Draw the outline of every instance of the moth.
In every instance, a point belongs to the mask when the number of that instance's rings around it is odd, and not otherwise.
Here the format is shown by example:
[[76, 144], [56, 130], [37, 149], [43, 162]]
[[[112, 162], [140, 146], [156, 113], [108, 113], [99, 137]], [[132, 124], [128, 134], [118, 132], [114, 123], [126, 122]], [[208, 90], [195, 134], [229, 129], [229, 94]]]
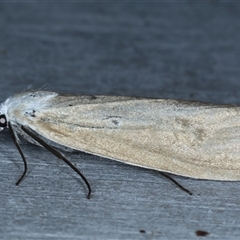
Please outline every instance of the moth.
[[219, 180], [226, 181], [240, 181], [240, 107], [228, 105], [216, 105], [198, 102], [121, 96], [85, 95], [70, 95], [47, 91], [25, 91], [12, 96], [0, 105], [0, 131], [7, 127], [10, 131], [13, 140], [20, 153], [24, 163], [24, 171], [17, 185], [22, 181], [27, 171], [27, 163], [20, 146], [19, 135], [32, 143], [44, 147], [66, 163], [81, 176], [88, 188], [88, 198], [91, 193], [91, 187], [84, 175], [72, 164], [66, 158], [61, 152], [65, 147], [133, 165], [197, 179]]

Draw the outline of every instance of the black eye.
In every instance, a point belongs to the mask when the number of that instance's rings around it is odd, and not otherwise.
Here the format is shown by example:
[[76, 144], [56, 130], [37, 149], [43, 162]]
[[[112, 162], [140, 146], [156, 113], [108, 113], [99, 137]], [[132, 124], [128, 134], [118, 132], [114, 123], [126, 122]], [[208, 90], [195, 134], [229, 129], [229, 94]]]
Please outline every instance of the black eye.
[[0, 127], [4, 128], [7, 127], [7, 120], [5, 115], [3, 114], [1, 115], [0, 116]]

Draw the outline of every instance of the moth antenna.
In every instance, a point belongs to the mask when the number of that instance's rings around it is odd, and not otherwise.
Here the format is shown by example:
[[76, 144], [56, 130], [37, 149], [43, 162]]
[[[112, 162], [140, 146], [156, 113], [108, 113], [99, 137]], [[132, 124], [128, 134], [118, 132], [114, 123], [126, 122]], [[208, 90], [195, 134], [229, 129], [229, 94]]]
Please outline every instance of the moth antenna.
[[36, 135], [32, 132], [23, 126], [21, 126], [21, 129], [27, 134], [31, 137], [46, 149], [49, 151], [58, 158], [63, 160], [66, 164], [80, 176], [85, 183], [88, 189], [88, 193], [87, 198], [90, 199], [91, 193], [91, 187], [88, 181], [85, 176], [81, 173], [79, 169], [74, 166], [61, 152], [56, 150], [56, 149], [52, 147]]
[[16, 185], [19, 185], [24, 178], [27, 172], [27, 162], [22, 150], [17, 140], [16, 134], [13, 129], [12, 126], [11, 122], [9, 122], [8, 125], [9, 129], [12, 139], [20, 154], [22, 158], [24, 165], [24, 170], [21, 177], [19, 179], [16, 183]]
[[43, 90], [46, 89], [47, 83], [46, 83], [42, 85], [43, 86], [39, 88], [39, 90]]
[[29, 90], [33, 89], [33, 84], [32, 83], [28, 85], [27, 90]]
[[164, 172], [159, 172], [159, 173], [171, 181], [178, 187], [182, 190], [189, 194], [189, 195], [193, 195], [192, 192], [185, 188], [174, 179], [166, 173]]

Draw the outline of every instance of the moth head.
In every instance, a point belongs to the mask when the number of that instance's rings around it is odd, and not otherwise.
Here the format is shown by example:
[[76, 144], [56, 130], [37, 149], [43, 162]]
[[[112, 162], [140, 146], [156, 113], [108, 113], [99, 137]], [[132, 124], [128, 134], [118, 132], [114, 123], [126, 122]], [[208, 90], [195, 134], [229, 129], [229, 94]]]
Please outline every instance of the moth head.
[[8, 127], [8, 122], [6, 114], [6, 108], [5, 103], [1, 103], [3, 104], [0, 104], [0, 130], [1, 132], [4, 128]]
[[5, 115], [4, 114], [0, 114], [0, 131], [1, 131], [5, 128], [6, 128], [8, 124], [7, 123], [7, 119]]

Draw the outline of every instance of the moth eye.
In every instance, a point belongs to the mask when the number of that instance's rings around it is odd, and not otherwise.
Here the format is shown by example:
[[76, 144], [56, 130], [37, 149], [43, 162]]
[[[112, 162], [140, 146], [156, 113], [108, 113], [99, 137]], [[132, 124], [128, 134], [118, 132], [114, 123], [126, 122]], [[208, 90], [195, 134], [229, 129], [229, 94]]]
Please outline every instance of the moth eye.
[[7, 127], [7, 120], [5, 115], [3, 114], [1, 115], [0, 116], [0, 127], [4, 128]]

